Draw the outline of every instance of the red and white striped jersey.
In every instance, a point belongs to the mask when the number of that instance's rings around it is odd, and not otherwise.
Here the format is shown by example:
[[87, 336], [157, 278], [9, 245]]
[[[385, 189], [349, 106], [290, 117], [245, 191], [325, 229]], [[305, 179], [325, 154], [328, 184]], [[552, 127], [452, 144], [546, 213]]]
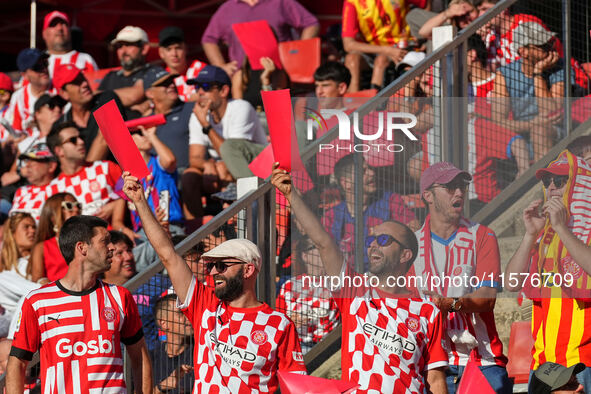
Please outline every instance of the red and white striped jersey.
[[[433, 303], [419, 298], [394, 298], [393, 294], [387, 294], [362, 285], [344, 288], [332, 295], [341, 311], [342, 329], [342, 351], [341, 364], [343, 377], [360, 385], [356, 393], [425, 393], [425, 380], [426, 370], [448, 366], [447, 352], [442, 348], [442, 332], [443, 326], [441, 313]], [[352, 278], [361, 276], [346, 269], [345, 275]]]
[[60, 192], [66, 192], [72, 194], [82, 205], [82, 215], [94, 215], [98, 210], [109, 202], [121, 198], [114, 190], [117, 181], [120, 177], [122, 172], [119, 166], [110, 161], [105, 161], [99, 160], [82, 167], [76, 174], [68, 175], [62, 173], [51, 181], [49, 186], [50, 190], [50, 196]]
[[77, 50], [73, 50], [67, 53], [58, 55], [56, 54], [50, 54], [48, 60], [48, 66], [49, 74], [52, 79], [53, 75], [53, 72], [56, 66], [60, 65], [64, 65], [71, 64], [82, 71], [94, 71], [98, 70], [98, 67], [92, 56], [86, 53], [75, 51]]
[[[458, 228], [450, 238], [445, 240], [432, 233], [430, 229], [430, 216], [427, 216], [424, 226], [415, 233], [419, 243], [419, 253], [414, 263], [414, 272], [425, 280], [424, 284], [435, 284], [429, 278], [434, 276], [452, 278], [439, 282], [445, 286], [426, 286], [420, 289], [434, 291], [445, 297], [462, 297], [477, 290], [481, 287], [499, 288], [500, 262], [499, 248], [494, 232], [486, 226], [461, 218]], [[476, 361], [478, 366], [506, 365], [507, 360], [503, 353], [502, 345], [497, 332], [493, 311], [477, 313], [448, 313], [445, 322], [445, 331], [447, 335], [443, 338], [447, 346], [450, 365], [466, 366], [473, 347], [471, 343], [462, 343], [452, 340], [453, 331], [467, 331], [477, 340]], [[457, 281], [456, 277], [463, 280]]]
[[329, 290], [323, 287], [312, 286], [312, 278], [308, 275], [300, 275], [290, 280], [286, 281], [282, 286], [276, 301], [276, 309], [286, 314], [295, 320], [291, 313], [295, 313], [305, 320], [305, 324], [298, 328], [298, 334], [301, 342], [308, 344], [318, 343], [321, 339], [335, 328], [339, 321], [339, 313], [338, 308]]
[[[37, 97], [32, 93], [30, 84], [25, 85], [14, 92], [11, 98], [8, 111], [5, 116], [15, 130], [27, 130], [30, 135], [31, 125], [34, 114], [34, 107]], [[52, 95], [56, 94], [55, 89], [44, 92]]]
[[98, 281], [92, 289], [81, 292], [70, 291], [56, 281], [31, 292], [26, 296], [20, 313], [10, 354], [20, 359], [30, 360], [36, 351], [40, 352], [42, 392], [46, 394], [109, 393], [126, 393], [124, 377], [121, 343], [131, 345], [138, 342], [143, 336], [142, 326], [137, 307], [129, 291], [122, 287], [111, 285]]
[[216, 297], [212, 288], [204, 285], [193, 277], [184, 303], [180, 308], [192, 324], [195, 337], [194, 359], [196, 380], [193, 393], [274, 393], [278, 388], [277, 370], [306, 374], [306, 371], [295, 326], [284, 314], [273, 310], [266, 304], [253, 308], [234, 308], [221, 301]]
[[[174, 79], [180, 99], [185, 102], [189, 101], [190, 97], [196, 92], [194, 85], [189, 85], [185, 82], [189, 79], [196, 78], [199, 73], [207, 64], [198, 60], [195, 60], [188, 69], [185, 75], [181, 75]], [[167, 71], [170, 72], [170, 68], [166, 68]]]
[[28, 185], [18, 188], [12, 201], [12, 206], [9, 213], [10, 215], [14, 212], [26, 212], [32, 215], [36, 222], [39, 222], [41, 210], [45, 202], [49, 196], [49, 184], [42, 186]]

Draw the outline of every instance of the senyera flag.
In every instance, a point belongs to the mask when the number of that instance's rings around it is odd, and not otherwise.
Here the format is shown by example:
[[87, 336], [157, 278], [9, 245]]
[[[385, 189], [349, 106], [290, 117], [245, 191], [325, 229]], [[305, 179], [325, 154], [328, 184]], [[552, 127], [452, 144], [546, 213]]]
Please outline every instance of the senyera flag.
[[326, 379], [317, 377], [281, 371], [278, 371], [278, 378], [282, 394], [346, 394], [354, 392], [360, 385], [353, 383], [347, 381]]
[[123, 171], [129, 171], [131, 174], [139, 179], [145, 178], [150, 172], [135, 143], [132, 138], [130, 133], [124, 122], [120, 112], [114, 100], [111, 100], [99, 108], [93, 113], [101, 132], [105, 139], [110, 149]]

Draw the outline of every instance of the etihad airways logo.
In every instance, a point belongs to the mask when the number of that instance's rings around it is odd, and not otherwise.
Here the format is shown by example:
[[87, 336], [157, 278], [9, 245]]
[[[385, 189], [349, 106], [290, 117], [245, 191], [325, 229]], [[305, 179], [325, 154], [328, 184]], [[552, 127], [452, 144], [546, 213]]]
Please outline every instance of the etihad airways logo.
[[388, 331], [383, 328], [374, 325], [370, 323], [364, 323], [362, 327], [364, 332], [369, 338], [370, 342], [379, 348], [387, 352], [401, 356], [403, 351], [406, 351], [412, 353], [416, 350], [416, 344], [407, 338], [405, 338], [395, 333]]
[[218, 353], [222, 357], [224, 361], [232, 366], [237, 368], [241, 367], [243, 361], [254, 363], [257, 359], [257, 355], [245, 349], [240, 348], [224, 342], [218, 341], [214, 333], [210, 333], [210, 339], [214, 345], [215, 349]]

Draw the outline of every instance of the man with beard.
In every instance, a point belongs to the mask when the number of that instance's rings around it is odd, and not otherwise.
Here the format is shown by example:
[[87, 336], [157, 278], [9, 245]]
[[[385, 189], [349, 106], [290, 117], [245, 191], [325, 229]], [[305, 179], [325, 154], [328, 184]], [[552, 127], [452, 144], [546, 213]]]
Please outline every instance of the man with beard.
[[383, 393], [447, 393], [444, 370], [447, 365], [447, 356], [442, 347], [442, 318], [440, 312], [433, 303], [419, 299], [417, 291], [404, 280], [418, 252], [417, 241], [411, 229], [399, 222], [390, 220], [372, 227], [371, 232], [365, 239], [371, 276], [361, 275], [352, 271], [346, 262], [343, 254], [329, 233], [324, 229], [315, 215], [292, 185], [291, 176], [275, 163], [270, 181], [288, 200], [298, 223], [316, 246], [328, 277], [333, 297], [341, 313], [343, 338], [341, 363], [343, 378], [359, 384], [358, 393], [378, 392]]
[[86, 160], [91, 161], [100, 160], [112, 157], [102, 134], [98, 132], [99, 128], [93, 114], [94, 111], [106, 103], [114, 99], [120, 111], [124, 114], [124, 109], [122, 104], [117, 95], [111, 91], [107, 91], [97, 94], [93, 94], [89, 84], [84, 75], [81, 71], [72, 65], [60, 65], [55, 68], [54, 72], [53, 83], [59, 94], [63, 99], [71, 103], [71, 107], [69, 111], [65, 112], [57, 123], [72, 122], [76, 124], [80, 131], [80, 135], [83, 141], [87, 152]]
[[142, 393], [152, 393], [152, 369], [145, 343], [137, 307], [129, 291], [123, 287], [105, 284], [97, 277], [110, 268], [113, 250], [106, 221], [92, 216], [75, 216], [68, 219], [61, 227], [59, 241], [60, 250], [68, 264], [68, 270], [64, 277], [29, 293], [24, 300], [17, 325], [7, 368], [6, 381], [6, 392], [12, 394], [23, 392], [26, 366], [36, 351], [40, 351], [42, 392], [58, 391], [63, 393], [103, 391], [126, 392], [124, 373], [121, 342], [126, 345], [126, 350], [130, 357], [135, 391]]
[[[421, 176], [420, 183], [421, 194], [429, 213], [422, 228], [416, 232], [420, 252], [414, 264], [415, 273], [424, 280], [420, 291], [434, 296], [434, 301], [445, 315], [444, 328], [447, 334], [443, 339], [446, 344], [450, 366], [447, 372], [447, 384], [449, 393], [455, 393], [471, 353], [475, 355], [475, 361], [496, 393], [512, 393], [512, 386], [505, 368], [508, 359], [503, 355], [502, 344], [497, 333], [493, 311], [497, 291], [499, 287], [500, 259], [498, 244], [494, 232], [485, 226], [470, 221], [462, 216], [468, 185], [472, 178], [470, 174], [447, 162], [441, 162], [428, 167]], [[442, 285], [431, 279], [436, 277], [447, 279]], [[457, 279], [461, 279], [461, 285], [457, 285]]]
[[115, 49], [122, 68], [122, 69], [110, 72], [104, 77], [99, 86], [98, 91], [112, 90], [118, 95], [125, 107], [130, 107], [136, 104], [142, 103], [145, 99], [142, 81], [145, 74], [152, 66], [146, 63], [145, 59], [150, 49], [147, 33], [139, 27], [131, 26], [125, 26], [117, 35], [115, 39], [110, 42]]
[[157, 252], [171, 279], [181, 309], [193, 325], [196, 346], [194, 356], [196, 379], [194, 393], [207, 393], [214, 389], [225, 393], [246, 392], [275, 392], [278, 387], [277, 370], [302, 373], [306, 372], [295, 326], [284, 314], [274, 311], [267, 305], [257, 300], [255, 290], [256, 278], [262, 264], [260, 251], [256, 245], [245, 239], [233, 239], [222, 243], [202, 256], [206, 264], [206, 272], [213, 277], [215, 286], [214, 290], [196, 280], [184, 259], [176, 253], [172, 242], [164, 229], [160, 226], [147, 203], [142, 185], [136, 177], [124, 172], [124, 193], [134, 203], [149, 241]]
[[68, 16], [60, 11], [54, 10], [46, 15], [44, 19], [42, 35], [49, 55], [48, 63], [49, 75], [53, 76], [54, 67], [61, 64], [71, 64], [83, 71], [93, 71], [98, 69], [95, 61], [89, 54], [72, 50], [70, 23]]

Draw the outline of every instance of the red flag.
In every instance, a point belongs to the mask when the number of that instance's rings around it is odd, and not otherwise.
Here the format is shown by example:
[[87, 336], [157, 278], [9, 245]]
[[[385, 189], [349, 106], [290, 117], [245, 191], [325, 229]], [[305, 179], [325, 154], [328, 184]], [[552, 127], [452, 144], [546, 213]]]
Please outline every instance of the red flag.
[[128, 171], [134, 176], [140, 179], [144, 178], [150, 173], [143, 158], [124, 123], [123, 119], [114, 100], [111, 100], [102, 106], [93, 113], [101, 132], [105, 139], [111, 151], [119, 164], [124, 171]]
[[482, 372], [477, 365], [474, 359], [474, 351], [471, 352], [470, 358], [465, 368], [457, 390], [457, 394], [469, 394], [473, 393], [484, 394], [495, 394], [495, 392]]
[[278, 371], [278, 378], [282, 394], [318, 394], [322, 393], [331, 394], [336, 394], [351, 393], [359, 387], [359, 385], [351, 382], [340, 380], [333, 380], [287, 372], [282, 371]]

